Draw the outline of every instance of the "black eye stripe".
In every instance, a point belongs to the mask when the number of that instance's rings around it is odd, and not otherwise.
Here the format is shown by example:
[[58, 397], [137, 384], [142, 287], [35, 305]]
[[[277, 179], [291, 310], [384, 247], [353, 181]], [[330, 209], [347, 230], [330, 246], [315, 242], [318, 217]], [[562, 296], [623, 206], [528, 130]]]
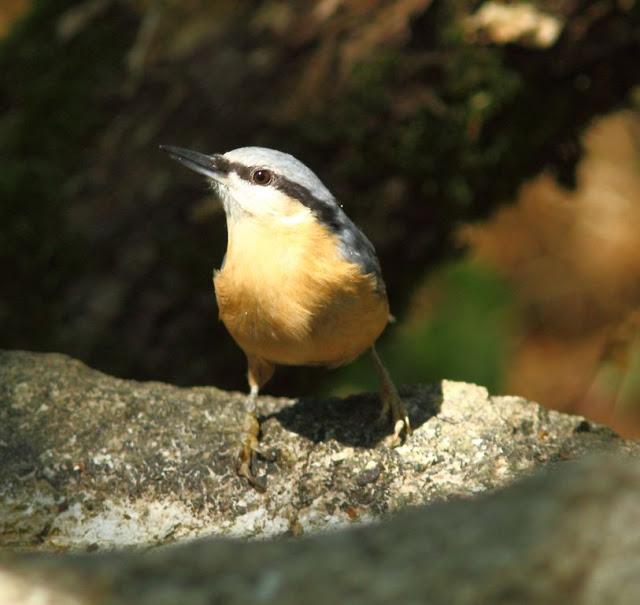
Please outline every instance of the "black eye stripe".
[[215, 168], [224, 174], [235, 173], [244, 180], [251, 181], [251, 175], [256, 167], [248, 167], [242, 164], [228, 160], [228, 159], [221, 155], [213, 156], [212, 162]]
[[304, 186], [294, 182], [279, 174], [262, 166], [247, 166], [237, 162], [232, 162], [221, 156], [217, 156], [216, 167], [225, 172], [234, 172], [241, 178], [255, 185], [252, 177], [256, 170], [268, 170], [272, 173], [272, 178], [269, 184], [290, 197], [297, 200], [312, 211], [320, 220], [333, 230], [339, 229], [338, 210], [333, 204], [321, 200], [316, 197]]
[[224, 174], [228, 174], [231, 170], [232, 163], [221, 155], [213, 155], [212, 158], [212, 164], [214, 168]]
[[275, 180], [275, 186], [281, 191], [290, 197], [297, 200], [312, 211], [319, 220], [335, 231], [339, 228], [338, 209], [335, 205], [321, 200], [314, 196], [307, 188], [284, 177], [280, 176]]

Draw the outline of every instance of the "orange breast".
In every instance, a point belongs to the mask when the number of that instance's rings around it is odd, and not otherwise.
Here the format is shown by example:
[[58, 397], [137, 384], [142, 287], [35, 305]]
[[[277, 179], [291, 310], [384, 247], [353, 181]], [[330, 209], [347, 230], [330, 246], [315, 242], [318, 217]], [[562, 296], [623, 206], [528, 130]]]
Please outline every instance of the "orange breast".
[[363, 275], [359, 266], [343, 260], [336, 237], [311, 216], [307, 220], [294, 224], [266, 223], [257, 219], [244, 220], [230, 227], [227, 255], [223, 269], [216, 273], [214, 282], [221, 319], [240, 347], [247, 353], [278, 364], [295, 365], [339, 365], [355, 358], [374, 343], [388, 323], [388, 303], [385, 295], [376, 291], [373, 275]]

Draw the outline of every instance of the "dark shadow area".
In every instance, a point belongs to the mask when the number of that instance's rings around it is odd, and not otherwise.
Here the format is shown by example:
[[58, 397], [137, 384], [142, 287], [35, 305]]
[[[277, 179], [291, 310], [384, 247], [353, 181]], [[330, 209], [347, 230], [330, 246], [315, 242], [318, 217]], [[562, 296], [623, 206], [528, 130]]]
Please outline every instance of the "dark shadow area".
[[[356, 447], [371, 448], [375, 447], [389, 435], [392, 429], [391, 423], [378, 423], [381, 406], [378, 394], [365, 393], [350, 396], [344, 399], [334, 398], [321, 399], [302, 397], [295, 404], [276, 413], [260, 417], [261, 423], [272, 417], [277, 419], [286, 430], [296, 433], [317, 443], [333, 439], [344, 445]], [[408, 412], [412, 428], [416, 430], [429, 419], [438, 415], [443, 397], [441, 383], [427, 385], [413, 385], [400, 387], [399, 391]]]

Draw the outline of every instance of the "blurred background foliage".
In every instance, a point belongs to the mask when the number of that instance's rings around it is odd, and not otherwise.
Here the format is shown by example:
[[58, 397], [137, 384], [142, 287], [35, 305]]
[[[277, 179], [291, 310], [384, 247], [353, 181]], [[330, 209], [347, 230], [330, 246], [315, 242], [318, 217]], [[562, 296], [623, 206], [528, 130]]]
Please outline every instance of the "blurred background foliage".
[[[399, 383], [453, 378], [483, 383], [493, 391], [516, 393], [611, 424], [626, 434], [640, 434], [640, 69], [640, 3], [635, 0], [541, 0], [533, 2], [410, 0], [233, 1], [229, 0], [4, 0], [0, 8], [0, 266], [4, 280], [0, 297], [1, 347], [64, 351], [108, 372], [127, 377], [244, 389], [244, 359], [217, 319], [210, 277], [226, 246], [223, 213], [203, 181], [169, 161], [156, 147], [163, 142], [213, 153], [251, 144], [288, 150], [315, 169], [377, 246], [397, 323], [389, 328], [380, 346]], [[338, 371], [281, 368], [267, 391], [278, 394], [345, 393], [374, 386], [372, 368], [360, 362]]]

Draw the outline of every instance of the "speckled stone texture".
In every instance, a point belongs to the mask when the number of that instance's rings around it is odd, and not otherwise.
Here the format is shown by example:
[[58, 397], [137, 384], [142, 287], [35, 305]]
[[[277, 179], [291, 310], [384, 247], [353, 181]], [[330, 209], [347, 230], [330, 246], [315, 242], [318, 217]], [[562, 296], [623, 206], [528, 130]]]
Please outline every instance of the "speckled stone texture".
[[637, 460], [603, 458], [568, 462], [493, 493], [470, 499], [457, 499], [403, 512], [380, 524], [295, 539], [254, 542], [209, 539], [147, 551], [69, 555], [0, 552], [0, 603], [15, 605], [199, 605], [264, 603], [281, 605], [347, 603], [351, 605], [418, 604], [452, 605], [503, 604], [637, 604], [640, 600], [640, 467]]
[[445, 381], [436, 386], [417, 386], [402, 390], [416, 431], [406, 444], [393, 450], [384, 445], [384, 432], [374, 426], [378, 411], [377, 397], [369, 395], [329, 400], [259, 398], [263, 432], [261, 443], [270, 455], [259, 463], [259, 472], [266, 481], [266, 493], [259, 493], [235, 475], [234, 464], [245, 402], [244, 395], [207, 388], [180, 388], [158, 383], [142, 383], [112, 378], [62, 355], [0, 352], [0, 547], [45, 550], [101, 550], [115, 547], [158, 545], [189, 537], [216, 536], [268, 538], [324, 531], [381, 519], [406, 506], [470, 496], [508, 484], [539, 466], [578, 457], [599, 450], [638, 452], [638, 445], [622, 441], [609, 430], [576, 417], [555, 413], [517, 397], [490, 397], [483, 387]]
[[[233, 467], [245, 397], [209, 388], [182, 389], [158, 383], [141, 383], [111, 378], [62, 355], [0, 351], [0, 605], [199, 605], [219, 603], [404, 603], [640, 603], [640, 444], [621, 440], [613, 432], [580, 418], [556, 413], [516, 397], [490, 397], [482, 387], [445, 381], [436, 386], [418, 386], [402, 390], [416, 431], [406, 444], [393, 450], [384, 446], [384, 433], [373, 425], [379, 409], [376, 396], [365, 395], [342, 400], [260, 399], [264, 447], [271, 454], [259, 464], [268, 489], [259, 493], [236, 476]], [[261, 541], [223, 540], [219, 537], [265, 538]], [[592, 452], [610, 453], [568, 462]], [[193, 542], [185, 538], [211, 537]]]

